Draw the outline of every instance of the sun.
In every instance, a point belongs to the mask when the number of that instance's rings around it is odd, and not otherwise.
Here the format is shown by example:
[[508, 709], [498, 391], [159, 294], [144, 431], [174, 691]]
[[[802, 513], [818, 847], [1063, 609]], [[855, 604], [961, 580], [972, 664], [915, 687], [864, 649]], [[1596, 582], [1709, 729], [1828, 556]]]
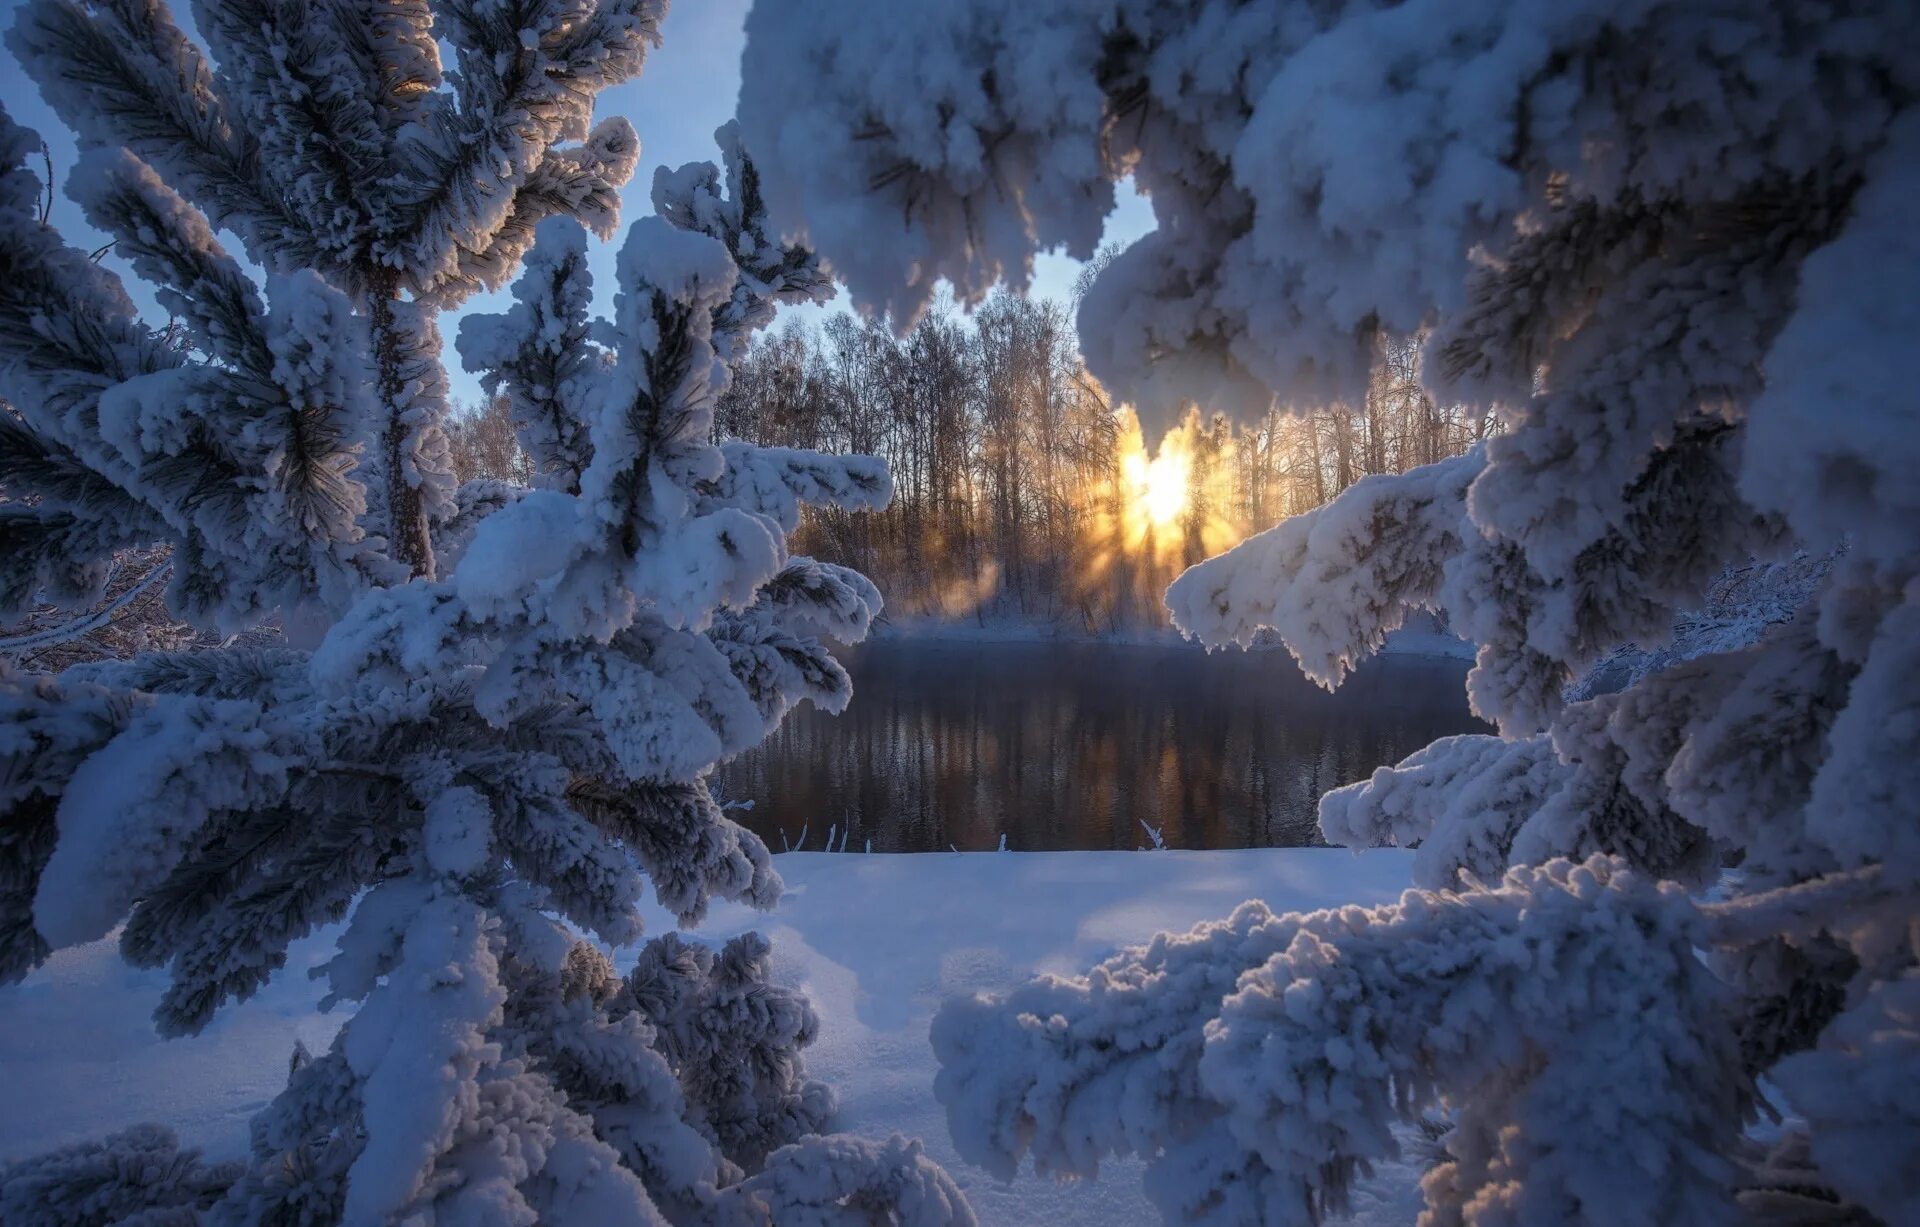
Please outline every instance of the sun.
[[1190, 496], [1190, 457], [1170, 438], [1150, 460], [1143, 451], [1131, 453], [1123, 458], [1137, 505], [1148, 524], [1156, 528], [1164, 528], [1176, 522], [1187, 509]]
[[1189, 465], [1186, 455], [1179, 453], [1169, 454], [1164, 450], [1147, 467], [1144, 497], [1144, 506], [1150, 520], [1157, 528], [1171, 525], [1186, 509], [1189, 498]]

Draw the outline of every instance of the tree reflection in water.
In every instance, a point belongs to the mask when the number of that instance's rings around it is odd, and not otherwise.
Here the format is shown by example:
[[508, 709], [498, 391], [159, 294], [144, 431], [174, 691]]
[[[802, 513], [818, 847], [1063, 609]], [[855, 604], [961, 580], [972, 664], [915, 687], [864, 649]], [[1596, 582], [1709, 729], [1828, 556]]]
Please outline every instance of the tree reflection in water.
[[776, 850], [808, 829], [808, 849], [820, 849], [830, 828], [839, 827], [850, 850], [911, 851], [992, 850], [1003, 833], [1015, 850], [1132, 849], [1147, 841], [1141, 822], [1162, 828], [1167, 845], [1181, 849], [1320, 844], [1314, 819], [1317, 797], [1450, 733], [1490, 731], [1468, 713], [1464, 693], [1465, 661], [1389, 656], [1369, 661], [1331, 695], [1306, 682], [1284, 650], [1204, 654], [1198, 647], [1060, 643], [984, 643], [896, 639], [869, 643], [842, 656], [854, 678], [856, 698], [842, 717], [803, 708], [764, 744], [719, 770], [724, 795], [755, 802], [752, 811], [734, 813]]

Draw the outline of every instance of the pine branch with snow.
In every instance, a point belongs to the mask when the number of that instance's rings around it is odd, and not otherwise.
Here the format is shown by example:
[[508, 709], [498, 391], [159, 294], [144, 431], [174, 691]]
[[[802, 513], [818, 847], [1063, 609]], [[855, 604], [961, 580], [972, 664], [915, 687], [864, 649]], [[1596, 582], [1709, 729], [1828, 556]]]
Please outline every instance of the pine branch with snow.
[[30, 1227], [73, 1227], [80, 1224], [126, 1224], [153, 1227], [192, 1224], [222, 1197], [239, 1174], [239, 1164], [207, 1164], [195, 1148], [181, 1148], [175, 1135], [160, 1126], [141, 1125], [93, 1142], [66, 1147], [0, 1168], [0, 1211], [8, 1222]]
[[[194, 6], [211, 63], [159, 4], [37, 0], [21, 9], [8, 42], [90, 150], [67, 187], [186, 329], [188, 348], [145, 328], [117, 277], [44, 224], [27, 156], [38, 140], [0, 115], [0, 431], [4, 431], [5, 612], [99, 600], [114, 556], [168, 550], [168, 609], [199, 630], [282, 627], [276, 646], [193, 644], [78, 663], [52, 677], [0, 667], [0, 972], [16, 981], [60, 948], [118, 933], [127, 960], [167, 972], [158, 1030], [191, 1035], [282, 972], [295, 939], [340, 924], [326, 1003], [357, 1006], [329, 1051], [295, 1064], [286, 1087], [255, 1119], [243, 1163], [209, 1167], [156, 1127], [0, 1173], [0, 1202], [37, 1222], [770, 1222], [780, 1212], [936, 1224], [972, 1221], [953, 1183], [912, 1146], [826, 1137], [834, 1100], [804, 1067], [818, 1025], [803, 996], [772, 984], [765, 941], [744, 937], [715, 954], [667, 936], [641, 952], [654, 977], [615, 978], [603, 948], [636, 942], [645, 890], [689, 925], [718, 897], [769, 908], [781, 890], [765, 846], [725, 815], [706, 785], [716, 763], [762, 741], [801, 700], [843, 707], [851, 687], [823, 640], [863, 638], [881, 603], [863, 576], [787, 553], [799, 503], [883, 506], [891, 481], [872, 459], [719, 447], [712, 415], [746, 339], [779, 302], [818, 299], [827, 283], [806, 248], [768, 245], [750, 163], [729, 140], [730, 195], [710, 165], [680, 172], [671, 208], [630, 228], [619, 256], [614, 320], [591, 319], [584, 233], [608, 236], [638, 145], [623, 121], [591, 122], [594, 94], [639, 72], [665, 7], [651, 0], [512, 4], [211, 1]], [[453, 480], [439, 311], [511, 276], [534, 245], [507, 314], [467, 320], [461, 357], [503, 396], [538, 470], [535, 488]]]

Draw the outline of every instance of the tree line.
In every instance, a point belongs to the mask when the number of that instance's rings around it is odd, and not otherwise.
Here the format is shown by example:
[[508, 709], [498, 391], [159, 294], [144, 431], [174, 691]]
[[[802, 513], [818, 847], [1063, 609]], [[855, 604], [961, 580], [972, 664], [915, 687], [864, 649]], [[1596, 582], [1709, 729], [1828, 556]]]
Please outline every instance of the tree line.
[[[1088, 373], [1078, 354], [1070, 304], [999, 291], [971, 315], [945, 300], [902, 336], [882, 320], [837, 313], [818, 321], [795, 317], [756, 339], [716, 412], [715, 433], [755, 444], [870, 453], [888, 460], [897, 487], [891, 506], [879, 513], [808, 507], [794, 545], [799, 552], [859, 568], [881, 586], [892, 618], [1041, 623], [1074, 633], [1106, 633], [1167, 625], [1160, 594], [1180, 571], [1287, 517], [1322, 505], [1366, 475], [1399, 472], [1463, 452], [1493, 429], [1487, 412], [1438, 404], [1419, 387], [1419, 339], [1387, 340], [1365, 402], [1297, 415], [1277, 406], [1252, 426], [1192, 415], [1162, 441], [1143, 439], [1137, 420]], [[503, 405], [458, 417], [451, 435], [458, 474], [524, 479], [524, 464]]]
[[1368, 474], [1401, 472], [1464, 451], [1491, 429], [1490, 415], [1437, 404], [1419, 388], [1417, 340], [1388, 342], [1365, 402], [1298, 416], [1277, 408], [1251, 427], [1191, 416], [1164, 440], [1143, 439], [1135, 417], [1089, 375], [1078, 355], [1071, 308], [1060, 301], [1001, 292], [969, 317], [946, 303], [900, 336], [883, 321], [839, 314], [816, 326], [800, 319], [758, 339], [717, 414], [717, 429], [752, 443], [873, 453], [889, 461], [897, 485], [894, 501], [882, 514], [811, 510], [795, 544], [815, 556], [856, 566], [881, 584], [891, 615], [1041, 622], [1088, 634], [1165, 624], [1162, 590], [1181, 570], [1282, 519], [1323, 504]]

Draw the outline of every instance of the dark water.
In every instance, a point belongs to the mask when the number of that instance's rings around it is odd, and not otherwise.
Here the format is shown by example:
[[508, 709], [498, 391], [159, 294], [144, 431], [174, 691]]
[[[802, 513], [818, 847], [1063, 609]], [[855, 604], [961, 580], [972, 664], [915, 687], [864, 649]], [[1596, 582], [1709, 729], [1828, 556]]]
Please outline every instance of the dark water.
[[1446, 734], [1487, 729], [1468, 714], [1463, 689], [1465, 662], [1411, 657], [1377, 657], [1330, 695], [1305, 680], [1284, 651], [1206, 653], [1188, 646], [882, 640], [845, 654], [855, 685], [854, 703], [841, 717], [801, 709], [762, 747], [721, 769], [719, 784], [726, 797], [755, 802], [752, 812], [734, 812], [777, 852], [807, 829], [807, 849], [821, 849], [830, 826], [850, 831], [849, 850], [908, 851], [992, 849], [1003, 833], [1015, 850], [1132, 849], [1146, 840], [1141, 821], [1160, 827], [1169, 846], [1187, 848], [1295, 846], [1318, 842], [1314, 804], [1324, 790], [1354, 781]]

